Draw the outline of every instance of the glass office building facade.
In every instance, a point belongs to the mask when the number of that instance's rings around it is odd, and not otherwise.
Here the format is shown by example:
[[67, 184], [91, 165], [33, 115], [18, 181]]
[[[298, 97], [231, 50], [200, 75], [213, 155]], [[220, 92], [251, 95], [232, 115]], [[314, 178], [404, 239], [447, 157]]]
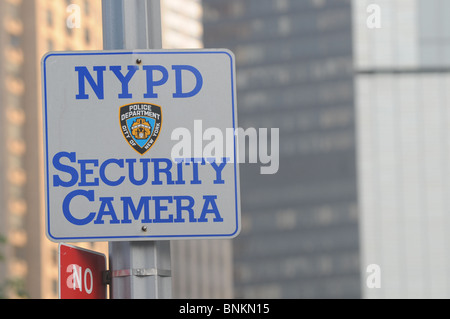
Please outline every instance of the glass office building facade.
[[[0, 255], [5, 257], [0, 263], [0, 297], [15, 298], [56, 298], [58, 294], [58, 245], [49, 241], [45, 236], [44, 219], [43, 156], [41, 109], [40, 60], [44, 53], [53, 50], [76, 50], [101, 49], [102, 33], [99, 27], [101, 19], [101, 0], [40, 0], [34, 1], [0, 0], [0, 56], [0, 137], [3, 142], [0, 146], [0, 236], [4, 237], [5, 242], [0, 244]], [[67, 20], [72, 12], [68, 6], [75, 4], [83, 18], [79, 28], [68, 28]], [[106, 243], [82, 244], [88, 248], [105, 251]]]
[[[280, 171], [272, 176], [260, 175], [258, 167], [243, 163], [241, 174], [243, 218], [243, 232], [234, 243], [235, 271], [235, 296], [240, 297], [293, 297], [446, 298], [450, 295], [449, 254], [446, 245], [449, 241], [450, 177], [449, 93], [450, 77], [450, 3], [445, 0], [323, 0], [233, 1], [205, 0], [205, 47], [229, 46], [237, 56], [239, 125], [243, 127], [280, 127]], [[379, 288], [365, 284], [371, 274], [369, 265], [379, 265]]]
[[280, 128], [280, 170], [275, 175], [260, 175], [260, 164], [241, 164], [242, 232], [233, 242], [234, 258], [234, 297], [307, 298], [359, 297], [361, 293], [360, 282], [359, 247], [355, 145], [351, 1], [245, 0], [204, 0], [204, 47], [227, 47], [236, 54], [239, 124], [243, 128]]

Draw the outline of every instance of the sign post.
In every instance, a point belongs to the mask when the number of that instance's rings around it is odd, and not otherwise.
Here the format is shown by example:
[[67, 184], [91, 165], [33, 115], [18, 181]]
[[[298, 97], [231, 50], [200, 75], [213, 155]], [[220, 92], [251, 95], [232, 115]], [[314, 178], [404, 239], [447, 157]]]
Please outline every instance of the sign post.
[[[153, 241], [140, 243], [128, 241], [130, 242], [109, 242], [110, 267], [112, 276], [110, 293], [112, 299], [144, 299], [171, 298], [171, 272], [170, 241], [158, 242]], [[102, 0], [103, 12], [103, 28], [104, 50], [123, 49], [162, 49], [160, 0], [127, 0], [126, 5], [124, 0]]]

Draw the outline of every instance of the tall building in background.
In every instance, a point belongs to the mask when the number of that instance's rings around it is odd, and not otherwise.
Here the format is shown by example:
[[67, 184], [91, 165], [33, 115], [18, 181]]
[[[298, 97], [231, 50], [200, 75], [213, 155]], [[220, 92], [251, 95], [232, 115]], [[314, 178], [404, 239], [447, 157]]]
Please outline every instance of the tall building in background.
[[[27, 105], [26, 90], [26, 77], [28, 73], [26, 60], [27, 50], [25, 39], [27, 35], [27, 27], [24, 17], [23, 1], [3, 0], [0, 4], [1, 25], [0, 30], [0, 122], [0, 135], [3, 142], [0, 148], [0, 162], [1, 166], [0, 177], [0, 235], [4, 237], [6, 242], [1, 245], [1, 254], [6, 258], [0, 262], [0, 284], [3, 296], [23, 296], [27, 290], [26, 282], [30, 275], [32, 269], [37, 267], [33, 252], [29, 248], [29, 243], [37, 239], [27, 231], [30, 220], [34, 218], [33, 214], [39, 215], [39, 198], [40, 185], [35, 179], [38, 174], [38, 164], [30, 159], [30, 154], [33, 150], [33, 142], [38, 145], [36, 119], [38, 108], [37, 104]], [[33, 189], [33, 193], [28, 193], [29, 189]]]
[[[0, 285], [4, 286], [7, 281], [19, 285], [20, 289], [9, 284], [5, 294], [10, 297], [20, 297], [21, 293], [33, 298], [54, 298], [58, 297], [57, 245], [49, 241], [45, 236], [44, 220], [43, 157], [41, 113], [40, 60], [44, 53], [55, 50], [82, 50], [102, 48], [101, 15], [101, 0], [39, 0], [33, 1], [11, 0], [0, 0], [0, 15], [2, 25], [0, 29], [0, 108], [0, 135], [3, 142], [0, 148], [0, 206], [0, 234], [6, 237], [7, 242], [0, 248], [5, 257], [4, 262], [0, 262]], [[83, 244], [82, 246], [105, 252], [106, 243]]]
[[227, 47], [236, 54], [239, 127], [280, 128], [280, 169], [276, 175], [260, 175], [258, 164], [241, 164], [242, 232], [233, 242], [234, 270], [234, 297], [305, 298], [361, 297], [360, 276], [354, 105], [352, 39], [352, 9], [350, 0], [204, 0], [204, 47]]
[[[449, 255], [447, 245], [449, 241], [450, 177], [450, 120], [448, 87], [450, 83], [450, 25], [448, 18], [450, 2], [442, 0], [319, 0], [233, 1], [205, 0], [205, 47], [230, 47], [237, 56], [239, 125], [243, 127], [280, 127], [280, 171], [275, 176], [260, 176], [257, 167], [242, 165], [241, 178], [243, 229], [234, 246], [235, 292], [236, 297], [321, 297], [414, 298], [448, 298], [450, 294]], [[366, 284], [368, 265], [379, 265], [381, 286], [377, 288]]]
[[0, 103], [1, 107], [0, 118], [0, 135], [4, 143], [0, 144], [0, 245], [0, 282], [0, 297], [6, 294], [4, 285], [8, 271], [13, 265], [17, 265], [15, 274], [9, 273], [9, 280], [15, 279], [20, 281], [23, 277], [23, 262], [18, 258], [9, 258], [10, 256], [19, 255], [18, 251], [21, 247], [10, 248], [3, 243], [8, 233], [8, 223], [10, 218], [5, 211], [11, 211], [11, 216], [17, 216], [22, 224], [25, 207], [25, 201], [22, 195], [23, 191], [23, 177], [20, 183], [11, 180], [15, 172], [23, 175], [23, 154], [24, 145], [21, 130], [24, 114], [20, 100], [22, 95], [23, 87], [19, 72], [23, 64], [23, 53], [16, 45], [16, 40], [23, 32], [21, 25], [16, 18], [18, 9], [15, 3], [0, 1], [0, 46], [1, 50], [0, 69]]
[[[355, 65], [357, 73], [355, 90], [357, 115], [360, 210], [362, 265], [377, 264], [381, 270], [381, 287], [375, 290], [364, 286], [364, 296], [370, 298], [450, 298], [450, 275], [448, 271], [450, 263], [449, 241], [450, 209], [450, 47], [450, 2], [437, 0], [381, 1], [369, 1], [353, 0], [354, 23]], [[380, 19], [379, 28], [371, 28], [374, 19]]]

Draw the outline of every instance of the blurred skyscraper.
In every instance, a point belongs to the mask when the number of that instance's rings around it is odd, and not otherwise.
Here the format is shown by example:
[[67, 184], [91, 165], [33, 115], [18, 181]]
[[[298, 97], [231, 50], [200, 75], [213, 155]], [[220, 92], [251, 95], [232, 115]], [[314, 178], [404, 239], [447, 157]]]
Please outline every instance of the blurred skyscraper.
[[[41, 0], [33, 1], [11, 0], [0, 0], [0, 94], [0, 138], [4, 142], [0, 144], [0, 235], [6, 237], [7, 242], [0, 246], [1, 254], [5, 255], [5, 260], [0, 263], [0, 286], [5, 287], [6, 281], [12, 281], [24, 287], [19, 290], [8, 285], [4, 293], [8, 297], [20, 297], [21, 291], [31, 298], [54, 298], [58, 297], [57, 244], [51, 243], [45, 236], [44, 223], [42, 135], [40, 75], [40, 59], [45, 52], [59, 50], [102, 49], [102, 34], [98, 19], [101, 15], [101, 0]], [[103, 251], [107, 245], [101, 243], [83, 246]], [[68, 18], [72, 24], [73, 29], [68, 27]], [[72, 4], [77, 6], [68, 7]]]
[[[235, 296], [240, 297], [315, 297], [424, 298], [435, 297], [448, 298], [450, 294], [449, 255], [446, 245], [449, 241], [450, 209], [450, 133], [449, 92], [450, 40], [449, 2], [445, 0], [320, 0], [235, 1], [205, 0], [205, 47], [229, 47], [236, 53], [238, 68], [238, 98], [240, 127], [280, 127], [280, 172], [274, 176], [260, 176], [257, 167], [242, 166], [243, 232], [234, 244], [235, 270]], [[381, 268], [380, 289], [366, 284], [367, 267], [374, 264]]]
[[[25, 224], [25, 216], [28, 210], [28, 203], [25, 197], [27, 183], [30, 177], [26, 173], [26, 166], [30, 164], [26, 160], [26, 147], [25, 140], [29, 131], [25, 125], [26, 115], [26, 110], [24, 106], [24, 98], [25, 84], [22, 77], [24, 66], [24, 55], [21, 45], [21, 39], [24, 32], [23, 24], [18, 18], [20, 11], [20, 7], [17, 1], [0, 1], [0, 20], [2, 25], [0, 29], [0, 52], [2, 57], [0, 61], [0, 103], [1, 107], [0, 118], [0, 135], [3, 142], [0, 146], [0, 235], [9, 241], [10, 245], [0, 244], [0, 253], [5, 259], [0, 264], [0, 287], [5, 289], [4, 283], [7, 278], [18, 283], [23, 283], [28, 266], [24, 258], [27, 236], [24, 230]], [[6, 290], [1, 293], [6, 294]]]
[[[450, 253], [448, 247], [450, 240], [450, 136], [450, 2], [445, 0], [388, 0], [368, 1], [354, 0], [355, 49], [356, 83], [355, 89], [358, 139], [359, 185], [362, 265], [379, 264], [381, 271], [381, 289], [371, 289], [364, 286], [364, 296], [371, 298], [450, 298]], [[373, 18], [377, 19], [378, 11], [379, 28], [373, 28]], [[366, 11], [370, 4], [377, 5], [370, 8]]]
[[360, 278], [355, 142], [352, 42], [352, 13], [350, 0], [204, 0], [204, 47], [225, 47], [234, 51], [237, 61], [239, 127], [280, 128], [280, 169], [276, 175], [259, 175], [259, 165], [243, 164], [241, 169], [242, 233], [233, 242], [235, 277], [234, 281], [235, 297], [304, 298], [361, 297]]

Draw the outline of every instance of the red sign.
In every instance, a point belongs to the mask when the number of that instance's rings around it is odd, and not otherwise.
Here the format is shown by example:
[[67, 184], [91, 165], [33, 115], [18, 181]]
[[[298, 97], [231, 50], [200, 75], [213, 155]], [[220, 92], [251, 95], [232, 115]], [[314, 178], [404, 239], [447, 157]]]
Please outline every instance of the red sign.
[[106, 285], [102, 283], [103, 271], [106, 271], [106, 258], [104, 254], [64, 244], [59, 244], [59, 293], [60, 299], [106, 299]]

